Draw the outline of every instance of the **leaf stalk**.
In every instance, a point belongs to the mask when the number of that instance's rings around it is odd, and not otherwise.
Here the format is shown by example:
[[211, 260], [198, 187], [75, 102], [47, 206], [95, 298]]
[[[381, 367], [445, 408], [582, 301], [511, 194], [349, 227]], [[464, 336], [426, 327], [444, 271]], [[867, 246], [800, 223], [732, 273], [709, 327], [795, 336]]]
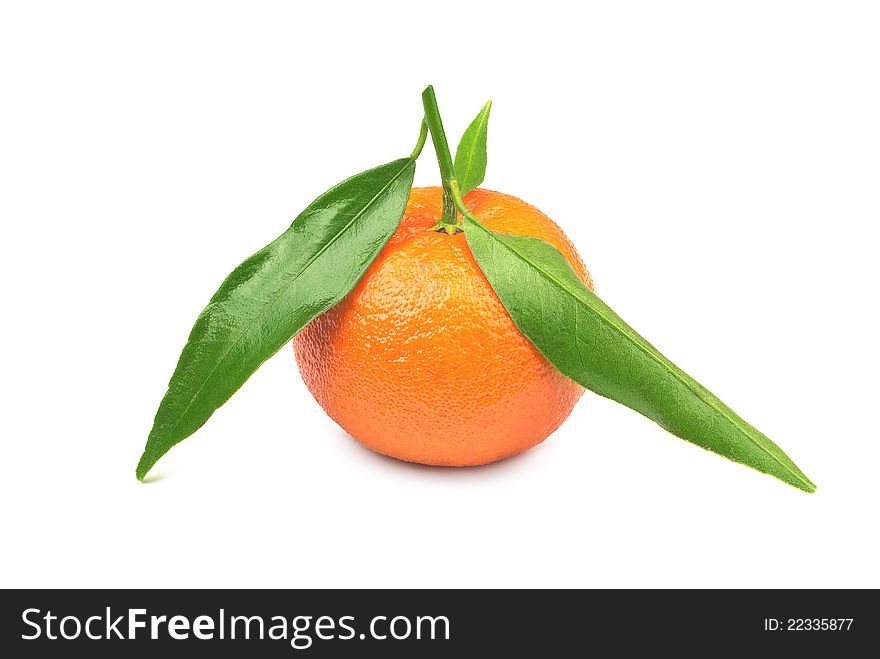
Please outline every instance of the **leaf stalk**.
[[428, 126], [423, 119], [420, 126], [420, 131], [417, 143], [409, 157], [414, 160], [419, 157], [426, 142], [428, 131]]
[[456, 178], [450, 181], [450, 188], [454, 204], [456, 208], [463, 216], [476, 221], [476, 217], [471, 213], [464, 203], [463, 199], [460, 192], [460, 185]]

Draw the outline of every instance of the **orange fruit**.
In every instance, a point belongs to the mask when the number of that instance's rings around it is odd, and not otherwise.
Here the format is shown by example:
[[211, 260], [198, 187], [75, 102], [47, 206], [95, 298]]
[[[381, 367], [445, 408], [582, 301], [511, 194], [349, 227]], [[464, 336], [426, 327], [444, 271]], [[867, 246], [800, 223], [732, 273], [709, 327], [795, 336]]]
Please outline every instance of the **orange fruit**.
[[[461, 232], [453, 236], [430, 230], [442, 213], [441, 187], [413, 188], [399, 228], [352, 292], [337, 305], [316, 318], [293, 339], [296, 359], [305, 384], [329, 416], [354, 438], [374, 451], [407, 461], [433, 465], [460, 466], [484, 464], [517, 454], [541, 442], [567, 418], [584, 389], [557, 371], [518, 330], [477, 265]], [[493, 231], [545, 239], [563, 254], [580, 278], [592, 289], [593, 283], [580, 257], [561, 229], [540, 211], [515, 197], [479, 188], [463, 198], [467, 206], [483, 224]]]

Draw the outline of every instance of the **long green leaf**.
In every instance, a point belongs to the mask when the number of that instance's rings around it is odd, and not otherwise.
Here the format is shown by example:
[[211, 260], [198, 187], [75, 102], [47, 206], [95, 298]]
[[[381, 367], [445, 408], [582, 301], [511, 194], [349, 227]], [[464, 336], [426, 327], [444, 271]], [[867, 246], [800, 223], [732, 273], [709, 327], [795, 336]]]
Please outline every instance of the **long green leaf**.
[[807, 492], [814, 492], [815, 486], [777, 445], [741, 418], [720, 400], [669, 360], [634, 330], [582, 283], [563, 256], [549, 244], [539, 239], [493, 233], [469, 216], [463, 221], [466, 240], [485, 276], [519, 329], [557, 369], [586, 388], [623, 404], [651, 419], [673, 434], [709, 450], [768, 474]]
[[302, 212], [285, 233], [242, 263], [230, 274], [197, 319], [158, 410], [136, 473], [141, 480], [163, 454], [201, 427], [215, 410], [230, 398], [268, 357], [274, 354], [314, 317], [331, 307], [351, 291], [399, 225], [413, 181], [416, 160], [407, 157], [358, 174], [321, 195]]
[[473, 189], [479, 186], [484, 180], [487, 162], [487, 130], [492, 101], [490, 100], [483, 107], [477, 116], [465, 131], [457, 148], [454, 163], [454, 167], [460, 188], [460, 194], [463, 196]]

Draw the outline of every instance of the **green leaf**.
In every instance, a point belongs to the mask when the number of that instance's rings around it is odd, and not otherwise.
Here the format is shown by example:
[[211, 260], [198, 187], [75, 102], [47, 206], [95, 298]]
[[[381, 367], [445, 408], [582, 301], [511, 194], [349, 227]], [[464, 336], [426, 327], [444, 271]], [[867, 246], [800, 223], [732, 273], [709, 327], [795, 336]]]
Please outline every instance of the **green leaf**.
[[490, 99], [483, 107], [477, 116], [465, 131], [457, 148], [454, 163], [454, 169], [460, 188], [460, 194], [464, 196], [483, 182], [485, 175], [487, 160], [487, 127], [492, 103]]
[[623, 404], [651, 419], [673, 434], [709, 450], [768, 474], [807, 492], [814, 492], [815, 486], [777, 445], [733, 412], [729, 407], [660, 353], [583, 284], [562, 255], [548, 243], [538, 239], [494, 233], [467, 215], [464, 221], [466, 240], [484, 274], [519, 329], [557, 369], [586, 388]]
[[415, 170], [415, 159], [403, 158], [353, 176], [318, 197], [297, 218], [285, 233], [239, 265], [226, 279], [196, 321], [161, 404], [136, 471], [139, 480], [172, 447], [199, 429], [219, 406], [228, 400], [261, 364], [281, 348], [312, 319], [338, 302], [351, 291], [399, 225], [408, 199]]

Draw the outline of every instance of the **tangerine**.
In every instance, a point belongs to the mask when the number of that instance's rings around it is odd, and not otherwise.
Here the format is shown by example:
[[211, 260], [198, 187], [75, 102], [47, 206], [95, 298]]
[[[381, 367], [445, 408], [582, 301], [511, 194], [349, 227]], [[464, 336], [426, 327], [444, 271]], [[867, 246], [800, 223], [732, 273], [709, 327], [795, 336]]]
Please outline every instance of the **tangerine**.
[[[298, 368], [308, 389], [330, 417], [359, 442], [377, 452], [406, 461], [443, 466], [481, 465], [514, 455], [541, 442], [565, 421], [584, 389], [555, 369], [517, 328], [472, 257], [463, 233], [453, 235], [431, 230], [442, 212], [442, 188], [413, 188], [399, 228], [350, 294], [336, 305], [310, 322], [293, 341]], [[584, 283], [593, 289], [593, 281], [572, 243], [552, 220], [532, 206], [510, 195], [477, 188], [463, 198], [467, 207], [488, 228], [497, 232], [541, 238], [558, 248]]]

